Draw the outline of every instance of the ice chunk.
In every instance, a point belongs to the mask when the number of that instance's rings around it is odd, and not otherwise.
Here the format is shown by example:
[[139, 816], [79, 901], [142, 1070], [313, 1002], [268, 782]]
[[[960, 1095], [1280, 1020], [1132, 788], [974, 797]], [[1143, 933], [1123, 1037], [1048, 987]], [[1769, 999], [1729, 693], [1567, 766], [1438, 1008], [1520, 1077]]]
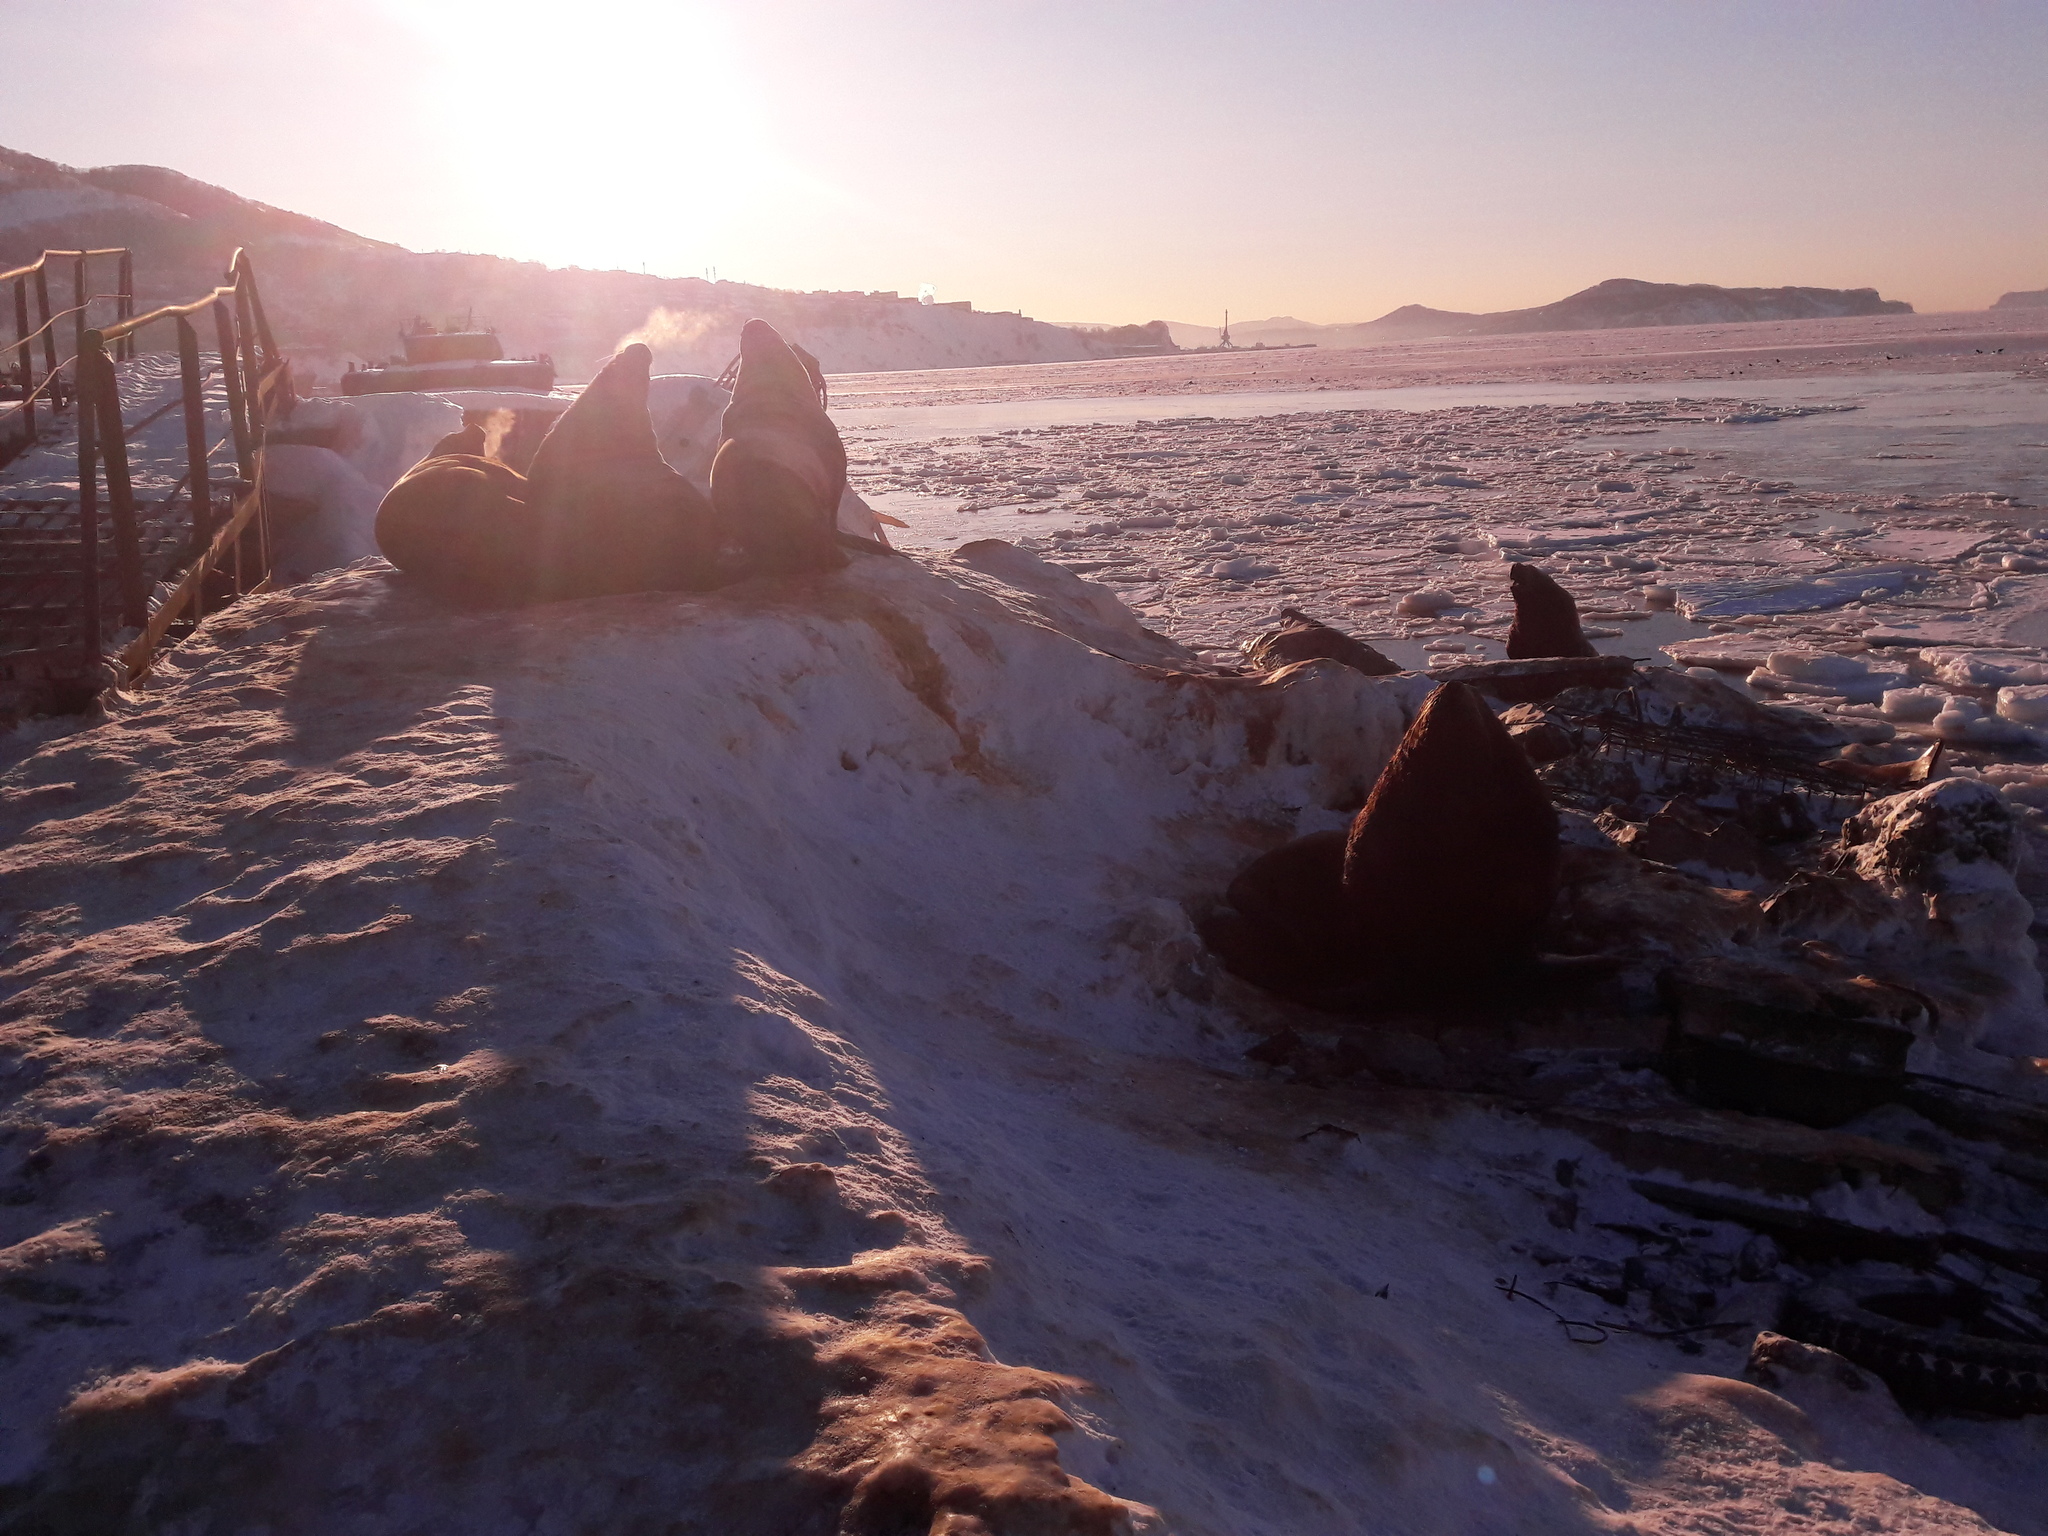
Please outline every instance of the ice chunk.
[[1903, 565], [1858, 567], [1827, 574], [1804, 576], [1783, 575], [1763, 578], [1689, 583], [1679, 605], [1687, 616], [1698, 619], [1810, 612], [1835, 608], [1865, 598], [1895, 595], [1926, 576], [1924, 568]]
[[1982, 771], [1983, 780], [1994, 785], [2003, 797], [2014, 803], [2041, 810], [2048, 810], [2048, 769], [2037, 765], [2003, 764], [1989, 764]]
[[1935, 664], [1937, 677], [1954, 687], [1999, 687], [2016, 684], [2048, 683], [2048, 666], [2034, 659], [2011, 654], [1971, 650], [1936, 649], [1923, 653], [1924, 659]]
[[1770, 652], [1765, 664], [1770, 671], [1799, 682], [1830, 684], [1856, 682], [1868, 676], [1869, 665], [1859, 657], [1819, 651], [1789, 649]]
[[1395, 609], [1400, 614], [1417, 617], [1432, 617], [1441, 612], [1463, 606], [1462, 601], [1452, 593], [1436, 589], [1421, 589], [1407, 594], [1399, 600]]
[[1958, 559], [2001, 535], [1998, 528], [1981, 528], [1974, 530], [1896, 530], [1882, 533], [1861, 542], [1855, 547], [1861, 552], [1889, 559], [1930, 562]]
[[1996, 702], [1996, 713], [2005, 719], [2027, 725], [2048, 725], [2048, 685], [2019, 685], [2000, 688]]
[[1770, 652], [1764, 665], [1749, 676], [1751, 686], [1769, 691], [1839, 696], [1858, 704], [1876, 704], [1888, 690], [1908, 681], [1908, 674], [1900, 670], [1874, 671], [1862, 657], [1802, 649], [1783, 649]]
[[1882, 710], [1887, 718], [1897, 721], [1920, 722], [1932, 721], [1949, 701], [1949, 695], [1939, 689], [1928, 687], [1887, 689], [1882, 695]]
[[1277, 568], [1249, 557], [1241, 557], [1214, 563], [1209, 573], [1215, 578], [1236, 581], [1250, 581], [1277, 574]]
[[1945, 700], [1942, 709], [1933, 718], [1932, 723], [1937, 733], [1945, 740], [1970, 740], [1970, 727], [1983, 716], [1982, 708], [1976, 701], [1965, 697], [1952, 696]]

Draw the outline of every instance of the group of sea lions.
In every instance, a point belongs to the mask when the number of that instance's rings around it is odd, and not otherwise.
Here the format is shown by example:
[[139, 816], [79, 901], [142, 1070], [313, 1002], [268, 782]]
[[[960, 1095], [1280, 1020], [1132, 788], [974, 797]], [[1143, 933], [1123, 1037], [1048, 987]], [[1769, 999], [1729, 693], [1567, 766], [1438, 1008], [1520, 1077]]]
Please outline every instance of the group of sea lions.
[[835, 570], [847, 562], [835, 519], [846, 482], [845, 449], [823, 406], [817, 364], [763, 321], [753, 319], [741, 331], [739, 363], [710, 471], [708, 496], [662, 459], [648, 408], [652, 352], [636, 342], [614, 356], [549, 430], [525, 475], [484, 454], [485, 432], [475, 425], [445, 437], [386, 493], [374, 529], [379, 548], [392, 563], [441, 597], [467, 604], [501, 606], [640, 591], [705, 591], [751, 576]]
[[[378, 546], [395, 565], [441, 597], [468, 604], [500, 606], [641, 591], [705, 591], [751, 576], [835, 570], [847, 562], [835, 517], [846, 482], [846, 452], [825, 410], [817, 361], [758, 319], [743, 327], [740, 354], [705, 494], [661, 457], [649, 413], [651, 351], [638, 343], [620, 350], [545, 435], [525, 475], [486, 454], [480, 425], [445, 436], [384, 498], [375, 523]], [[1308, 836], [1257, 859], [1236, 877], [1203, 935], [1228, 968], [1256, 984], [1312, 1002], [1390, 991], [1450, 975], [1481, 984], [1510, 978], [1534, 963], [1536, 941], [1556, 897], [1560, 858], [1557, 815], [1528, 758], [1477, 690], [1446, 682], [1427, 699], [1347, 832]], [[1570, 596], [1537, 567], [1514, 563], [1508, 573], [1516, 610], [1509, 658], [1593, 656]], [[1400, 669], [1369, 646], [1290, 608], [1282, 628], [1254, 644], [1252, 660], [1268, 667], [1329, 658], [1375, 676]]]
[[[1476, 688], [1448, 681], [1429, 695], [1347, 831], [1313, 834], [1263, 855], [1240, 872], [1202, 926], [1204, 940], [1229, 970], [1254, 984], [1311, 1004], [1343, 1008], [1430, 992], [1483, 990], [1529, 976], [1538, 965], [1537, 944], [1556, 900], [1561, 860], [1558, 816], [1531, 760]], [[1569, 594], [1539, 568], [1516, 562], [1508, 573], [1516, 613], [1506, 650], [1512, 660], [1595, 655]], [[1289, 608], [1281, 628], [1255, 641], [1246, 654], [1255, 665], [1279, 666], [1316, 658], [1339, 661], [1371, 676], [1392, 673], [1398, 666], [1361, 642]]]

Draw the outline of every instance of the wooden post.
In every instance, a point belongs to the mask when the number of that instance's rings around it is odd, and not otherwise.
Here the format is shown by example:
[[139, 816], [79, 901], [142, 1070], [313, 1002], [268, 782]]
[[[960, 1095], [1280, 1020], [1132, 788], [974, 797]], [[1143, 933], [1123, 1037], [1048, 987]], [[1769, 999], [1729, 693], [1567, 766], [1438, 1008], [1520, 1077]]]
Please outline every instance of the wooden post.
[[253, 479], [253, 439], [248, 414], [249, 406], [238, 360], [234, 325], [225, 301], [214, 304], [218, 345], [228, 404], [231, 431], [234, 438], [239, 477], [245, 481]]
[[27, 443], [32, 446], [36, 439], [36, 427], [33, 401], [31, 397], [34, 386], [32, 371], [32, 345], [28, 338], [30, 334], [25, 279], [17, 278], [14, 284], [14, 304], [18, 339], [18, 362], [22, 391], [23, 424]]
[[[120, 252], [119, 261], [117, 317], [123, 321], [132, 318], [134, 313], [133, 292], [133, 252], [125, 249]], [[122, 338], [120, 356], [131, 360], [135, 354], [135, 340], [132, 333]]]
[[58, 368], [54, 330], [50, 323], [51, 316], [46, 262], [39, 264], [34, 275], [38, 312], [38, 326], [43, 332], [46, 376], [54, 374]]
[[197, 334], [187, 317], [179, 316], [176, 323], [183, 392], [183, 404], [188, 466], [187, 488], [192, 510], [191, 548], [195, 554], [204, 551], [212, 532], [213, 512], [208, 465], [203, 385]]
[[[73, 262], [74, 296], [73, 326], [74, 332], [74, 356], [82, 359], [84, 354], [84, 336], [88, 324], [86, 310], [88, 299], [86, 258], [81, 252]], [[74, 381], [80, 376], [75, 374]]]
[[99, 560], [98, 495], [93, 402], [95, 395], [82, 352], [74, 364], [74, 390], [78, 421], [78, 498], [82, 592], [82, 639], [87, 665], [96, 669], [103, 645]]
[[148, 616], [136, 514], [115, 371], [97, 330], [88, 330], [82, 362], [88, 362], [95, 386], [98, 435], [106, 471], [109, 504], [112, 516], [124, 625], [139, 631], [146, 627]]

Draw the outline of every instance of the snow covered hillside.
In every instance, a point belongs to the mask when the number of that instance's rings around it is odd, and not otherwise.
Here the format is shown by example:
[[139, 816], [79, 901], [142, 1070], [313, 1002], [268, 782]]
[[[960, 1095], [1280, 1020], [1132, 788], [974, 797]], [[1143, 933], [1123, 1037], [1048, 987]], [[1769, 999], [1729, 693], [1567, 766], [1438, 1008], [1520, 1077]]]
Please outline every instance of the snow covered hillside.
[[[435, 608], [372, 559], [218, 614], [103, 725], [45, 743], [4, 779], [6, 1157], [0, 1177], [0, 1523], [33, 1531], [1205, 1533], [1697, 1531], [1809, 1504], [1886, 1530], [2039, 1528], [2010, 1473], [2042, 1447], [2026, 1425], [1976, 1426], [1966, 1450], [1909, 1426], [1883, 1393], [1792, 1400], [1736, 1379], [1747, 1344], [1619, 1334], [1590, 1349], [1498, 1289], [1547, 1240], [1616, 1250], [1667, 1216], [1586, 1142], [1470, 1095], [1281, 1084], [1242, 1060], [1268, 1005], [1206, 964], [1187, 915], [1251, 854], [1356, 806], [1428, 685], [1314, 664], [1261, 679], [1205, 673], [1096, 586], [992, 540], [944, 557], [873, 556], [830, 578], [462, 615]], [[1560, 1186], [1611, 1226], [1566, 1235]], [[1694, 1221], [1685, 1242], [1741, 1249], [1743, 1230]], [[1761, 1321], [1764, 1292], [1735, 1285], [1728, 1305]]]
[[78, 169], [0, 147], [0, 268], [34, 260], [43, 248], [132, 246], [141, 307], [187, 299], [215, 284], [233, 249], [247, 246], [255, 259], [270, 320], [303, 385], [334, 381], [351, 360], [380, 361], [397, 348], [397, 331], [417, 315], [438, 322], [467, 314], [498, 330], [510, 355], [551, 354], [568, 380], [584, 379], [629, 338], [650, 342], [663, 370], [719, 373], [735, 353], [740, 325], [758, 316], [804, 341], [832, 372], [1081, 360], [1117, 355], [1111, 342], [1013, 313], [976, 311], [964, 301], [928, 305], [892, 293], [787, 291], [738, 282], [544, 266], [491, 255], [410, 250], [245, 198], [162, 167], [135, 165]]

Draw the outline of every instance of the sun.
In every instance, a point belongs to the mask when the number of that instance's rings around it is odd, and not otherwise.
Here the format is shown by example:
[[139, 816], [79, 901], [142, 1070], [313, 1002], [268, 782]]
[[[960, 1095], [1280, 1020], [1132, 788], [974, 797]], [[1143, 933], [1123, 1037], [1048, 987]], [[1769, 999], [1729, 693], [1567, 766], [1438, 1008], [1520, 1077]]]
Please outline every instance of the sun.
[[421, 57], [399, 67], [413, 70], [420, 104], [443, 138], [437, 158], [459, 167], [457, 197], [478, 245], [495, 253], [557, 265], [655, 270], [684, 276], [716, 262], [736, 235], [807, 192], [805, 177], [777, 142], [768, 90], [756, 77], [737, 30], [721, 7], [640, 0], [581, 0], [573, 5], [512, 0], [483, 5], [451, 0], [382, 0], [388, 11], [420, 39]]

